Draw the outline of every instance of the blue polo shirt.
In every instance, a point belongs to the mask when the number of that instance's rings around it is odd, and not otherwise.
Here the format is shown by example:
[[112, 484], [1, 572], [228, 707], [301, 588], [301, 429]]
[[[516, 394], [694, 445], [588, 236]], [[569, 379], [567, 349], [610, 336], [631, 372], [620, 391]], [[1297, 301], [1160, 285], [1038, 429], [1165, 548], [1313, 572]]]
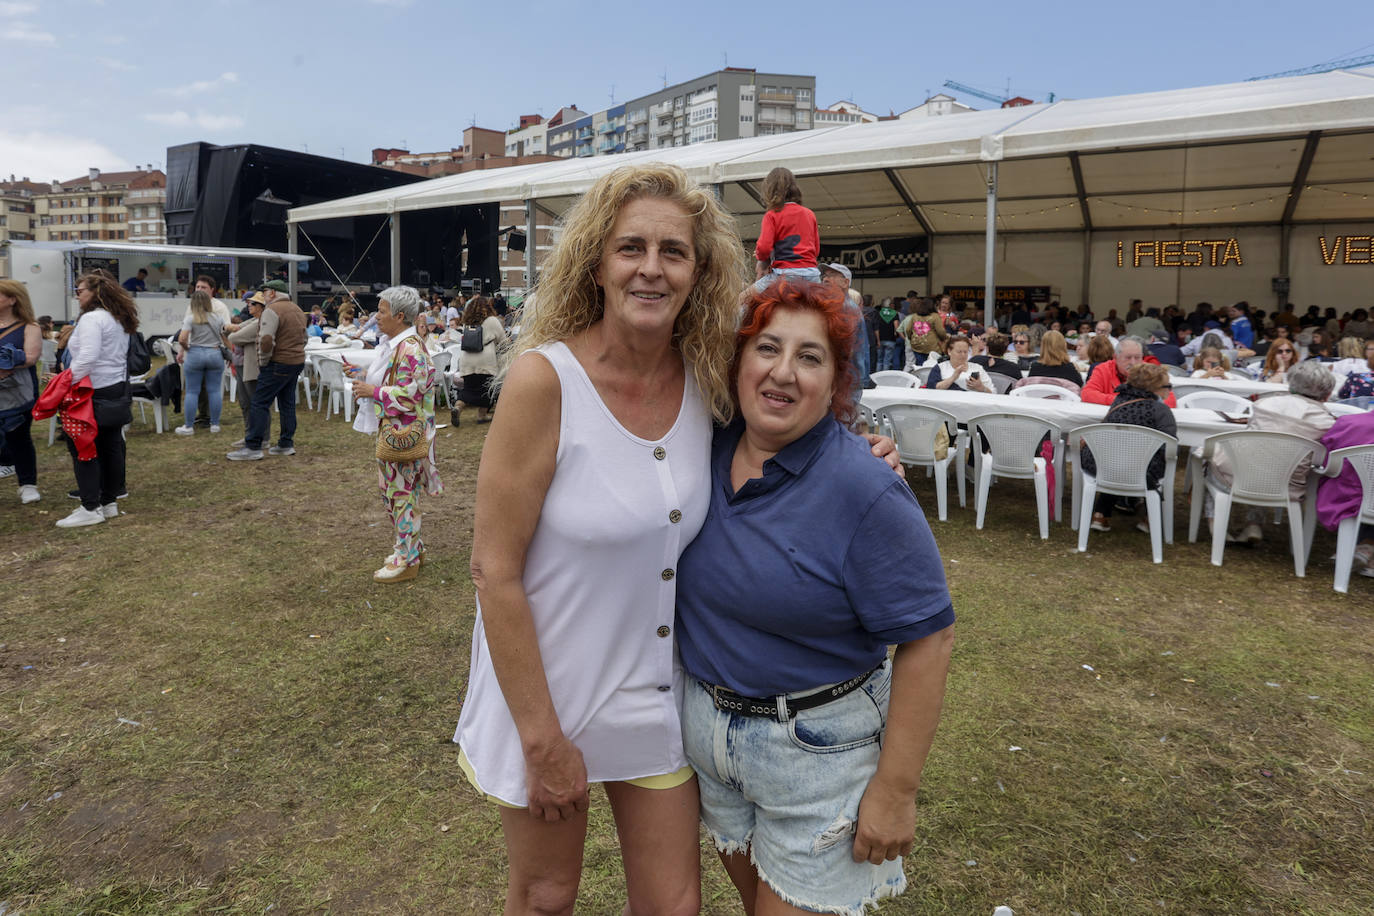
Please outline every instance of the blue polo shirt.
[[878, 665], [890, 645], [916, 640], [953, 624], [954, 614], [939, 554], [923, 513], [904, 480], [884, 462], [872, 456], [869, 444], [829, 416], [763, 464], [763, 476], [732, 492], [729, 468], [744, 427], [741, 420], [715, 433], [712, 448], [711, 505], [703, 527], [678, 561], [677, 638], [683, 667], [692, 676], [748, 696], [765, 697], [845, 681]]

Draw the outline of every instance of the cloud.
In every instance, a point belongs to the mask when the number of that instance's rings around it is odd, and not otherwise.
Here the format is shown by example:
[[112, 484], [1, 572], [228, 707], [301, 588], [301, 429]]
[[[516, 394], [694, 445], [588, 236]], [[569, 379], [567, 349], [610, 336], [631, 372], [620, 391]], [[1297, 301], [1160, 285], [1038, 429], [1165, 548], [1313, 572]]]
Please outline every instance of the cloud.
[[148, 113], [142, 115], [144, 120], [165, 126], [183, 128], [195, 127], [207, 131], [227, 131], [242, 127], [245, 122], [243, 118], [233, 115], [214, 115], [198, 111], [194, 116], [183, 110]]
[[180, 98], [186, 98], [198, 94], [211, 91], [238, 82], [238, 75], [233, 72], [225, 72], [215, 79], [198, 81], [183, 86], [159, 90], [163, 93]]
[[11, 172], [20, 177], [27, 176], [34, 181], [66, 180], [86, 173], [89, 168], [96, 167], [106, 171], [118, 171], [132, 168], [133, 164], [97, 140], [87, 137], [40, 131], [14, 132], [0, 130], [0, 163], [4, 163], [6, 178]]
[[29, 15], [37, 11], [37, 5], [34, 3], [20, 2], [0, 2], [0, 16], [9, 17], [15, 17]]
[[0, 37], [7, 41], [21, 42], [39, 44], [56, 44], [56, 36], [49, 32], [43, 31], [29, 23], [15, 22], [0, 33]]
[[137, 66], [126, 61], [118, 59], [105, 57], [100, 57], [96, 60], [109, 69], [124, 72], [138, 70]]

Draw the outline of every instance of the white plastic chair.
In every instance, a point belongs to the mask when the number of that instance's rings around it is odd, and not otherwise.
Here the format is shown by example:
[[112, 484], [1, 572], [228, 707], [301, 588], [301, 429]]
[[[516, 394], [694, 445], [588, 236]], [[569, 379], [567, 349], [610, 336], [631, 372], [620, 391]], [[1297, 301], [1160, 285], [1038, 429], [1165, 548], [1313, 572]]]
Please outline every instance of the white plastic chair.
[[452, 395], [448, 382], [448, 374], [453, 355], [446, 350], [440, 350], [431, 356], [432, 365], [436, 376], [435, 380], [436, 392], [436, 407], [437, 405], [437, 395], [442, 393], [446, 407], [452, 408]]
[[1059, 399], [1068, 401], [1079, 402], [1081, 399], [1079, 395], [1065, 388], [1056, 385], [1036, 383], [1014, 388], [1007, 392], [1010, 396], [1046, 399]]
[[302, 388], [307, 409], [314, 410], [314, 404], [311, 392], [311, 382], [304, 367], [297, 377], [297, 384]]
[[[1247, 430], [1212, 435], [1206, 439], [1200, 452], [1195, 451], [1190, 459], [1190, 472], [1193, 482], [1190, 512], [1189, 541], [1196, 542], [1205, 495], [1210, 493], [1214, 501], [1211, 563], [1221, 567], [1232, 504], [1236, 502], [1249, 505], [1287, 509], [1296, 577], [1303, 577], [1313, 537], [1316, 518], [1315, 507], [1305, 514], [1302, 500], [1291, 499], [1288, 480], [1305, 457], [1317, 466], [1325, 452], [1321, 444], [1294, 434]], [[1218, 451], [1225, 453], [1234, 478], [1229, 486], [1204, 471], [1204, 462]], [[1312, 505], [1319, 474], [1315, 469], [1308, 475], [1306, 502]]]
[[919, 382], [917, 387], [925, 387], [930, 373], [934, 367], [934, 364], [911, 368], [910, 373], [918, 378]]
[[1171, 377], [1190, 377], [1190, 373], [1184, 367], [1171, 364], [1162, 364], [1165, 369]]
[[365, 341], [356, 338], [349, 341], [347, 349], [364, 349], [366, 345]]
[[163, 406], [160, 399], [134, 396], [131, 402], [139, 407], [140, 422], [146, 423], [146, 415], [145, 408], [151, 406], [154, 412], [156, 433], [163, 434], [166, 423], [166, 418], [163, 411]]
[[1369, 412], [1367, 408], [1363, 408], [1358, 406], [1337, 401], [1338, 402], [1327, 402], [1325, 405], [1326, 409], [1334, 416], [1339, 417], [1354, 414], [1363, 414]]
[[870, 378], [877, 386], [911, 388], [921, 387], [925, 381], [916, 374], [898, 370], [881, 370], [870, 374]]
[[[876, 414], [877, 423], [889, 431], [897, 446], [899, 460], [905, 465], [927, 467], [936, 477], [937, 512], [940, 521], [947, 521], [947, 497], [948, 469], [952, 461], [955, 465], [960, 508], [966, 505], [965, 465], [969, 434], [958, 430], [957, 420], [952, 414], [926, 405], [908, 404], [892, 404], [878, 410]], [[943, 423], [950, 437], [949, 448], [945, 459], [937, 458], [934, 451], [939, 428]]]
[[170, 338], [155, 338], [151, 344], [151, 348], [155, 354], [161, 356], [170, 364], [175, 363], [176, 359], [176, 351], [174, 341]]
[[865, 425], [870, 433], [878, 431], [878, 424], [873, 410], [866, 405], [859, 403], [857, 407], [858, 422]]
[[1175, 386], [1178, 407], [1185, 408], [1218, 410], [1231, 416], [1250, 416], [1253, 410], [1253, 402], [1243, 397], [1227, 392], [1207, 390], [1196, 390], [1178, 397], [1179, 386]]
[[996, 372], [989, 372], [988, 375], [992, 382], [994, 393], [1001, 394], [1006, 394], [1019, 379]]
[[[1145, 500], [1149, 522], [1153, 563], [1162, 563], [1162, 543], [1173, 543], [1173, 490], [1177, 459], [1178, 439], [1160, 431], [1132, 424], [1103, 423], [1077, 428], [1070, 435], [1071, 444], [1081, 438], [1093, 456], [1097, 473], [1089, 474], [1083, 470], [1081, 460], [1075, 460], [1074, 503], [1078, 512], [1079, 552], [1086, 552], [1095, 495], [1098, 491], [1123, 496], [1140, 497]], [[1148, 466], [1162, 445], [1164, 449], [1165, 469], [1160, 481], [1161, 491], [1148, 488], [1146, 480]]]
[[56, 340], [44, 338], [41, 345], [41, 353], [39, 363], [39, 368], [40, 374], [48, 373], [52, 372], [56, 360], [57, 344]]
[[1347, 461], [1355, 470], [1362, 486], [1362, 501], [1357, 513], [1339, 522], [1337, 534], [1336, 563], [1333, 586], [1338, 593], [1347, 593], [1360, 524], [1374, 525], [1374, 445], [1362, 445], [1343, 448], [1329, 453], [1323, 475], [1334, 478], [1339, 475]]
[[325, 396], [328, 395], [326, 419], [342, 410], [346, 420], [351, 421], [352, 404], [351, 381], [344, 377], [342, 363], [331, 359], [324, 359], [319, 362], [320, 394], [320, 407], [325, 410], [326, 404]]
[[[1056, 470], [1062, 469], [1062, 437], [1060, 428], [1052, 423], [1034, 418], [1010, 413], [989, 413], [970, 418], [967, 423], [970, 446], [974, 451], [976, 487], [976, 528], [982, 530], [989, 487], [994, 476], [1033, 479], [1037, 505], [1040, 537], [1047, 540], [1051, 497], [1055, 499], [1055, 513], [1058, 517], [1057, 485], [1055, 495], [1049, 492], [1045, 460], [1038, 455], [1041, 441], [1048, 434], [1054, 445]], [[989, 448], [988, 453], [983, 451], [984, 440]]]

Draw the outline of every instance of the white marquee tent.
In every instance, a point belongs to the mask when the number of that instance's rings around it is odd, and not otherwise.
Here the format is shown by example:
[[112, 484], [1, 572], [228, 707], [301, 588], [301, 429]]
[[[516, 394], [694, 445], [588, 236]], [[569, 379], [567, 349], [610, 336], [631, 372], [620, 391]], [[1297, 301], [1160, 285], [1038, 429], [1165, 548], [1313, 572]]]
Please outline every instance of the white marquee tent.
[[[535, 207], [557, 215], [604, 173], [633, 162], [664, 161], [682, 166], [695, 180], [717, 186], [744, 239], [756, 238], [763, 209], [760, 195], [763, 176], [779, 163], [796, 173], [806, 202], [818, 215], [823, 240], [845, 242], [896, 236], [926, 236], [932, 252], [943, 238], [985, 236], [986, 289], [993, 290], [994, 234], [1081, 232], [1086, 253], [1095, 233], [1221, 225], [1278, 227], [1286, 235], [1296, 225], [1368, 222], [1374, 213], [1374, 67], [1304, 76], [1096, 99], [1073, 100], [909, 121], [888, 121], [618, 155], [476, 171], [294, 209], [288, 215], [294, 247], [297, 226], [324, 219], [391, 213], [393, 275], [399, 274], [399, 213], [498, 201], [525, 200], [531, 224]], [[1279, 246], [1277, 270], [1286, 274], [1287, 244]], [[1092, 258], [1082, 259], [1085, 291]]]

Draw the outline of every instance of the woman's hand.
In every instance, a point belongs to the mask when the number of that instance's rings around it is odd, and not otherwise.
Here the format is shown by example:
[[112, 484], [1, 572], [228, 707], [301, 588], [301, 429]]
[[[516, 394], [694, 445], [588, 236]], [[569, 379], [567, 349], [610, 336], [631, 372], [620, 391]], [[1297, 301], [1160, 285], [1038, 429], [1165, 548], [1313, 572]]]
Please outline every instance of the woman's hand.
[[886, 784], [878, 774], [868, 784], [860, 803], [853, 850], [854, 862], [867, 862], [877, 865], [909, 854], [913, 844], [916, 810], [914, 797]]
[[366, 398], [375, 399], [377, 387], [358, 379], [352, 380], [351, 391], [352, 395], [355, 399]]
[[990, 389], [982, 382], [978, 374], [974, 373], [968, 377], [967, 384], [968, 390], [982, 392], [988, 392]]
[[872, 447], [872, 454], [876, 457], [883, 459], [895, 470], [902, 474], [901, 465], [895, 441], [886, 436], [871, 433], [863, 434]]
[[556, 741], [546, 747], [533, 751], [526, 751], [525, 757], [528, 809], [532, 817], [550, 822], [569, 819], [588, 808], [588, 784], [584, 758], [579, 749], [565, 736], [560, 736]]

